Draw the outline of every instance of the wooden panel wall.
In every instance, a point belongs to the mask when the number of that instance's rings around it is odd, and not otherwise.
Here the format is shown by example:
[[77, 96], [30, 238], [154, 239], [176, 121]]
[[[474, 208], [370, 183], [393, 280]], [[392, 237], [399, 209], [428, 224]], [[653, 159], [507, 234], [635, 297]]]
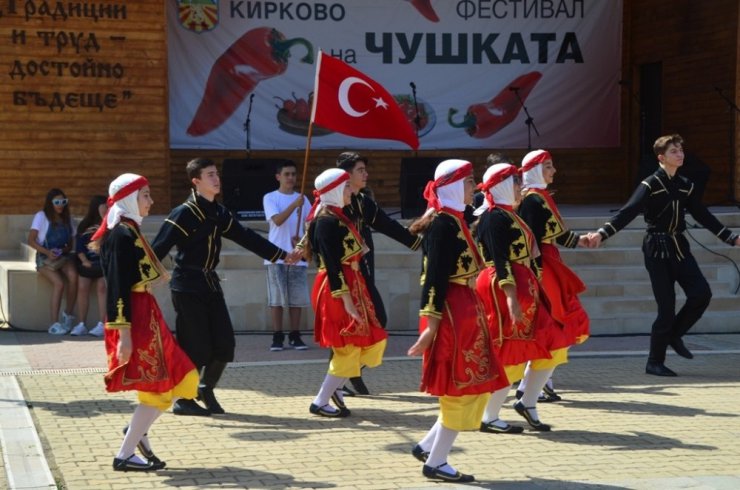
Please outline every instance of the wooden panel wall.
[[[740, 39], [738, 28], [739, 7], [737, 0], [713, 0], [702, 2], [687, 0], [624, 0], [630, 9], [630, 33], [625, 38], [628, 60], [627, 74], [631, 74], [634, 87], [639, 87], [639, 66], [645, 63], [661, 62], [663, 73], [663, 134], [676, 132], [684, 136], [686, 149], [695, 152], [712, 170], [705, 197], [706, 202], [727, 202], [732, 189], [740, 199], [737, 179], [731, 183], [731, 174], [740, 164], [737, 150], [732, 157], [732, 140], [736, 144], [739, 139], [737, 126], [733, 122], [738, 117], [728, 112], [728, 105], [719, 94], [720, 89], [729, 99], [738, 101], [738, 43]], [[630, 122], [635, 131], [639, 122], [639, 114], [635, 111]]]
[[[150, 0], [117, 0], [98, 2], [74, 2], [10, 1], [0, 3], [0, 123], [0, 213], [23, 214], [39, 211], [48, 188], [60, 187], [70, 196], [74, 214], [84, 214], [91, 194], [106, 194], [109, 182], [122, 172], [140, 173], [150, 178], [155, 204], [153, 212], [164, 212], [169, 209], [169, 162], [165, 2]], [[97, 68], [98, 64], [113, 68], [112, 74]]]
[[[0, 152], [0, 214], [32, 213], [39, 208], [48, 187], [60, 186], [73, 197], [73, 212], [81, 213], [90, 194], [104, 193], [110, 180], [123, 171], [142, 173], [152, 180], [156, 213], [163, 213], [183, 200], [188, 188], [183, 165], [192, 157], [205, 156], [217, 160], [244, 157], [244, 151], [226, 152], [191, 150], [168, 150], [166, 65], [167, 59], [164, 2], [140, 0], [100, 2], [5, 2], [0, 5], [0, 61], [4, 68], [0, 73]], [[740, 130], [715, 88], [721, 88], [736, 104], [740, 99], [740, 13], [737, 0], [624, 0], [623, 33], [623, 78], [633, 82], [622, 91], [622, 142], [619, 148], [553, 150], [558, 172], [555, 185], [560, 203], [613, 203], [625, 200], [633, 188], [637, 172], [639, 111], [635, 101], [640, 63], [663, 62], [664, 132], [679, 132], [687, 139], [687, 147], [695, 152], [713, 169], [707, 193], [714, 201], [726, 200], [731, 186], [740, 197], [740, 175], [736, 171], [734, 187], [730, 181], [731, 172], [740, 166]], [[401, 159], [412, 152], [370, 152], [370, 184], [382, 206], [400, 207], [399, 179]], [[11, 76], [16, 60], [26, 69], [29, 62], [84, 63], [90, 57], [96, 62], [123, 65], [122, 78], [72, 76], [68, 69], [61, 75]], [[36, 104], [34, 96], [25, 95], [25, 105], [16, 105], [15, 92], [39, 92], [47, 103], [55, 93], [116, 94], [116, 108], [70, 107], [63, 109]], [[65, 8], [125, 8], [125, 16], [92, 18], [43, 14], [40, 5]], [[452, 156], [474, 160], [478, 178], [482, 177], [486, 155], [497, 148], [474, 151], [418, 152], [418, 156]], [[319, 171], [333, 165], [337, 152], [313, 152], [307, 187]], [[304, 152], [252, 152], [255, 158], [290, 158], [302, 165]], [[69, 41], [69, 33], [83, 34], [80, 52]], [[507, 151], [513, 158], [520, 159], [526, 149]], [[730, 161], [730, 133], [735, 143], [734, 161]], [[42, 32], [55, 32], [46, 46]], [[27, 18], [26, 5], [36, 8]]]

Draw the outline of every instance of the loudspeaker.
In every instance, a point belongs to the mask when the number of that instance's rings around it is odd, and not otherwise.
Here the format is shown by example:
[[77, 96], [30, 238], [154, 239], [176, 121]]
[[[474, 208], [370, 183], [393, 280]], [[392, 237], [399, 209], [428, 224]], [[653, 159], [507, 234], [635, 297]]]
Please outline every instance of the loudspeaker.
[[264, 220], [265, 216], [262, 202], [265, 194], [278, 188], [278, 183], [275, 177], [275, 169], [278, 163], [286, 161], [281, 159], [224, 159], [222, 166], [222, 176], [221, 180], [223, 199], [223, 204], [234, 213], [239, 220]]
[[415, 158], [403, 158], [401, 162], [400, 185], [401, 209], [401, 216], [405, 219], [417, 217], [421, 216], [426, 210], [427, 203], [423, 196], [424, 190], [428, 181], [434, 180], [434, 172], [438, 164], [447, 158], [433, 157], [417, 157]]

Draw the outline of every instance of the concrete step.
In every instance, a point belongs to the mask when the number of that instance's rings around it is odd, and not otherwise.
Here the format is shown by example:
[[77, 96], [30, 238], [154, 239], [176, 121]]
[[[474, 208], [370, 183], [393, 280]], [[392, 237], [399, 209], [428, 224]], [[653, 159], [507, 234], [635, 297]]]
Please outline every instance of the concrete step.
[[[621, 313], [612, 317], [592, 318], [590, 326], [592, 335], [614, 335], [637, 334], [649, 334], [656, 315], [652, 314]], [[692, 329], [690, 333], [735, 333], [740, 332], [740, 323], [736, 315], [731, 315], [723, 311], [712, 311], [711, 306]], [[646, 337], [646, 349], [650, 341]]]
[[[615, 316], [625, 314], [638, 314], [655, 315], [657, 312], [657, 306], [653, 297], [651, 296], [637, 297], [632, 296], [626, 297], [621, 297], [615, 296], [594, 298], [596, 297], [585, 297], [581, 298], [583, 305], [591, 318], [602, 318]], [[735, 312], [740, 302], [740, 297], [726, 293], [721, 293], [714, 291], [711, 303], [711, 310], [717, 312]], [[678, 309], [683, 303], [685, 298], [677, 298], [676, 304]], [[737, 318], [737, 323], [740, 328], [740, 318]]]
[[[610, 298], [652, 297], [652, 287], [647, 276], [644, 281], [628, 281], [616, 283], [606, 282], [592, 282], [587, 284], [587, 290], [580, 295], [581, 300], [593, 298], [601, 298], [605, 299]], [[711, 288], [714, 294], [733, 294], [736, 288], [724, 281], [708, 281]], [[681, 288], [676, 286], [676, 295], [677, 299], [681, 300], [685, 297]]]

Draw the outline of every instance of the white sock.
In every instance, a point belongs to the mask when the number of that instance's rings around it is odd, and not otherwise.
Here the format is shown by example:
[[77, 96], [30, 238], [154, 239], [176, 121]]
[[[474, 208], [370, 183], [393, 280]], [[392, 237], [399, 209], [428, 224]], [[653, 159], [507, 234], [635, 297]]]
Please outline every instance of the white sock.
[[325, 378], [317, 395], [313, 402], [317, 407], [322, 407], [328, 404], [332, 394], [341, 386], [345, 383], [346, 378], [338, 377], [330, 374], [326, 374]]
[[521, 401], [525, 407], [530, 408], [529, 413], [534, 419], [539, 420], [539, 417], [536, 410], [536, 406], [540, 392], [555, 368], [549, 368], [551, 369], [537, 370], [531, 369], [527, 374], [527, 388], [522, 396]]
[[429, 452], [437, 434], [437, 430], [441, 427], [441, 422], [440, 424], [439, 419], [432, 427], [425, 436], [418, 444], [424, 452]]
[[[484, 412], [482, 422], [487, 423], [492, 422], [499, 419], [499, 414], [501, 407], [505, 401], [510, 390], [510, 386], [507, 386], [492, 393], [490, 397]], [[506, 427], [506, 425], [501, 426], [498, 423], [497, 426]]]
[[524, 375], [523, 373], [523, 378], [521, 379], [517, 388], [518, 391], [520, 391], [524, 392], [526, 388], [527, 384], [527, 377], [532, 368], [531, 367], [531, 362], [528, 362], [525, 368]]
[[[446, 428], [440, 424], [436, 432], [436, 436], [433, 442], [426, 465], [435, 468], [447, 462], [447, 458], [454, 442], [459, 432]], [[443, 466], [442, 470], [454, 473], [456, 470], [450, 466], [449, 468]]]
[[550, 390], [554, 391], [554, 386], [552, 378], [552, 376], [551, 376], [546, 383], [546, 384]]
[[137, 445], [144, 435], [149, 429], [154, 421], [161, 413], [159, 409], [146, 405], [138, 404], [135, 409], [129, 425], [128, 431], [124, 437], [122, 444], [116, 457], [120, 459], [125, 459], [134, 454]]

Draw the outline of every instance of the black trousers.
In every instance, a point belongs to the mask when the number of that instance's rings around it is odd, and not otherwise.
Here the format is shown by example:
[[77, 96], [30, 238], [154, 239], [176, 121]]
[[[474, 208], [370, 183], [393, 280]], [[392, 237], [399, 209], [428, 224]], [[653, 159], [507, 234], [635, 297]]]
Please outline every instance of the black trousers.
[[[680, 339], [699, 320], [709, 304], [712, 296], [711, 290], [694, 257], [688, 252], [682, 261], [675, 258], [663, 259], [656, 258], [645, 255], [645, 265], [649, 274], [654, 295], [658, 308], [658, 314], [652, 326], [649, 361], [664, 363], [667, 347], [675, 339]], [[687, 296], [686, 302], [676, 315], [675, 310], [675, 285], [676, 281]]]
[[176, 315], [176, 336], [179, 344], [199, 369], [209, 364], [213, 361], [230, 362], [234, 360], [235, 344], [234, 331], [223, 295], [219, 292], [203, 293], [190, 293], [171, 291], [172, 299]]
[[387, 324], [387, 314], [380, 294], [375, 285], [374, 278], [374, 260], [371, 256], [371, 260], [363, 259], [359, 265], [375, 310], [377, 318], [382, 327], [385, 328]]

